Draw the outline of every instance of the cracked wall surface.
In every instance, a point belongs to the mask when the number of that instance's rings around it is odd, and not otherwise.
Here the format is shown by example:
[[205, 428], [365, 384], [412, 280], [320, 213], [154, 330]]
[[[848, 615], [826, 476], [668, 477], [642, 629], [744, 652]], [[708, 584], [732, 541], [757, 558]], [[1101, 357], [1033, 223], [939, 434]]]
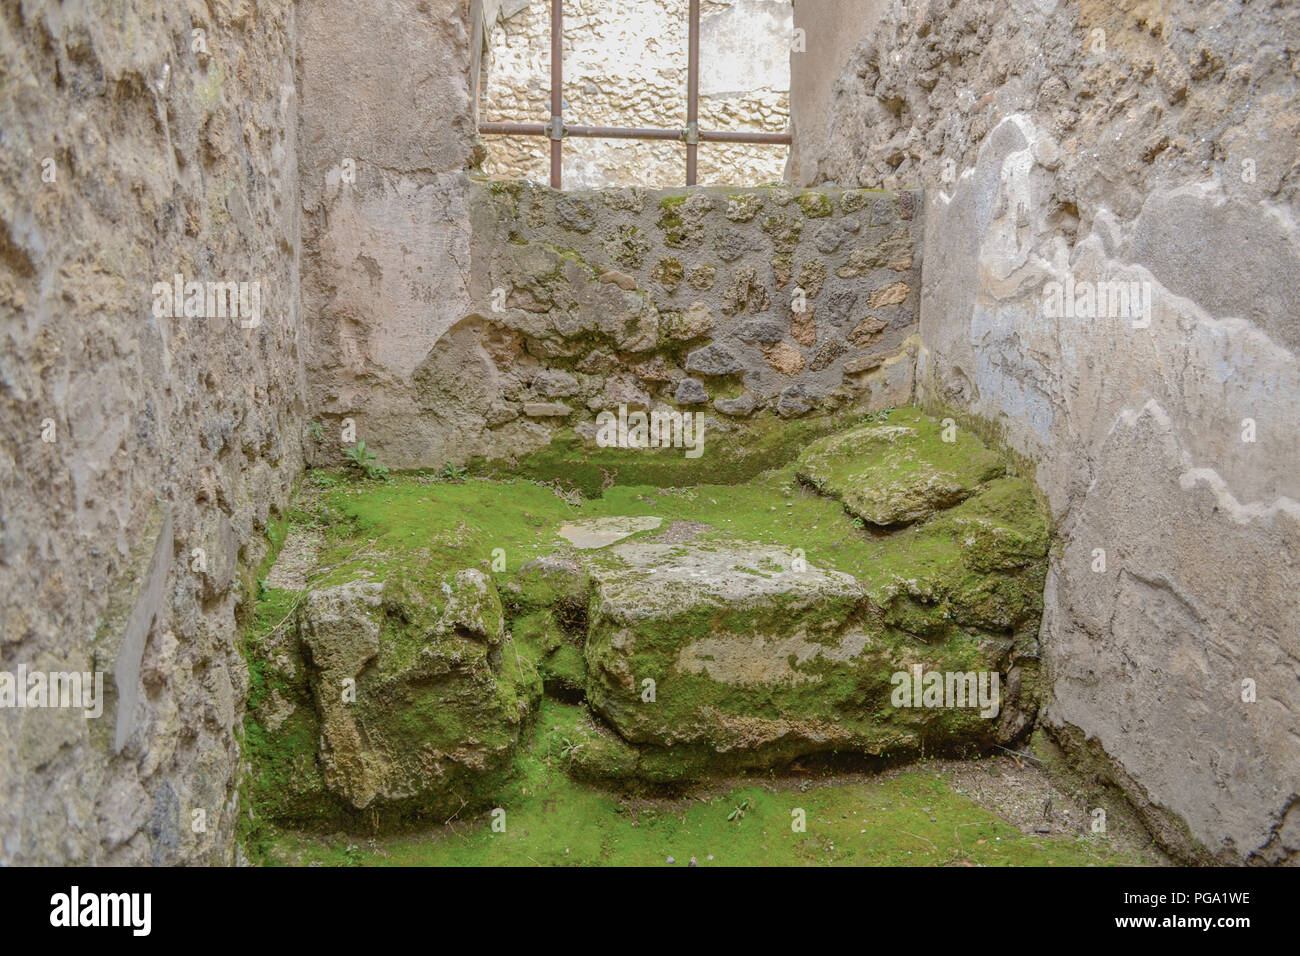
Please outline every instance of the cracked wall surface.
[[[1079, 748], [1104, 751], [1101, 773], [1124, 787], [1161, 843], [1185, 856], [1232, 862], [1293, 862], [1300, 851], [1300, 736], [1300, 615], [1295, 604], [1300, 456], [1293, 434], [1300, 380], [1297, 361], [1300, 236], [1296, 213], [1300, 10], [1285, 4], [1006, 1], [882, 4], [869, 36], [837, 71], [822, 142], [801, 142], [804, 181], [926, 188], [927, 201], [918, 385], [924, 400], [966, 409], [970, 425], [994, 433], [1033, 462], [1051, 504], [1062, 545], [1051, 561], [1041, 644], [1051, 688], [1047, 724]], [[1151, 292], [1149, 316], [1056, 309], [1047, 303], [1049, 283], [1097, 283], [1132, 280]]]
[[[266, 542], [263, 531], [301, 469], [300, 432], [303, 389], [299, 309], [294, 6], [280, 3], [203, 4], [119, 3], [108, 17], [98, 3], [6, 2], [0, 15], [0, 462], [0, 672], [100, 672], [105, 680], [103, 715], [88, 718], [75, 708], [0, 709], [0, 863], [213, 864], [233, 862], [242, 715], [248, 684], [239, 625]], [[242, 318], [161, 314], [152, 288], [179, 273], [188, 281], [259, 282], [261, 316]]]

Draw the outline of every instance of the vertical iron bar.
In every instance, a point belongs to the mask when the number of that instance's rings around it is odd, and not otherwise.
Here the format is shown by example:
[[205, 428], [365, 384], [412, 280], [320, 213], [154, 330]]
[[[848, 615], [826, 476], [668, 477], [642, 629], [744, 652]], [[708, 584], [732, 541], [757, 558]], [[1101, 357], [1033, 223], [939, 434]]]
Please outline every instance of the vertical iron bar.
[[562, 13], [562, 0], [552, 0], [551, 33], [551, 116], [552, 128], [550, 147], [550, 187], [557, 189], [561, 189], [562, 149], [562, 141], [558, 136], [562, 126]]
[[690, 140], [695, 139], [698, 128], [699, 52], [700, 28], [700, 0], [690, 0], [689, 8], [687, 119], [688, 141], [686, 147], [686, 186], [696, 186], [697, 174], [697, 143]]

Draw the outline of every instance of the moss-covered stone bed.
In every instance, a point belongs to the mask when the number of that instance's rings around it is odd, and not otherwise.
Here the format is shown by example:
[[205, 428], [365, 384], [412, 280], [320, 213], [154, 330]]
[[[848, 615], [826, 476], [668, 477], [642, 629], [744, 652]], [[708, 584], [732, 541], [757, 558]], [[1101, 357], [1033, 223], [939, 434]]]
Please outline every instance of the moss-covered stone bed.
[[[278, 558], [264, 573], [246, 647], [253, 682], [246, 726], [245, 847], [256, 860], [359, 862], [346, 848], [362, 835], [390, 834], [381, 862], [652, 862], [674, 842], [670, 831], [711, 830], [734, 862], [947, 862], [984, 843], [916, 838], [906, 847], [874, 813], [857, 850], [830, 850], [831, 832], [792, 841], [784, 802], [844, 821], [868, 811], [857, 804], [921, 795], [943, 827], [989, 827], [994, 840], [981, 862], [1021, 862], [1014, 831], [924, 773], [788, 794], [791, 774], [817, 780], [945, 755], [975, 757], [1021, 746], [1038, 710], [1036, 638], [1048, 538], [1046, 518], [1028, 480], [1009, 474], [998, 454], [912, 407], [856, 416], [835, 433], [768, 457], [770, 468], [736, 484], [724, 454], [721, 481], [700, 481], [700, 462], [662, 457], [654, 467], [692, 470], [654, 483], [567, 481], [560, 447], [504, 471], [404, 475], [371, 482], [332, 472], [312, 472], [283, 528]], [[996, 675], [993, 708], [968, 700], [898, 693], [899, 673]], [[1053, 845], [1038, 862], [1080, 862], [1106, 856], [1098, 847]], [[623, 478], [640, 475], [642, 451], [606, 449], [623, 455]], [[749, 825], [713, 819], [729, 803], [748, 808]], [[646, 829], [631, 822], [629, 805], [658, 821]], [[742, 781], [721, 791], [738, 774], [765, 781], [762, 793]]]

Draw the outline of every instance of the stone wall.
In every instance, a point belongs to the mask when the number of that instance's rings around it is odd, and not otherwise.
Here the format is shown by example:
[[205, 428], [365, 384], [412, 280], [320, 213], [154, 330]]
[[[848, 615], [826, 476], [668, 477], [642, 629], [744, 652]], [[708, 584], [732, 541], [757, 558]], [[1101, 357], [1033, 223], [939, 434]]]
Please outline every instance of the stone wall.
[[[1100, 774], [1124, 787], [1161, 843], [1185, 856], [1256, 862], [1294, 861], [1300, 850], [1300, 753], [1294, 732], [1300, 701], [1296, 549], [1300, 539], [1300, 454], [1293, 435], [1299, 386], [1300, 255], [1297, 68], [1300, 8], [1283, 4], [927, 0], [888, 3], [871, 35], [837, 71], [823, 142], [799, 145], [821, 163], [801, 167], [805, 180], [928, 190], [918, 383], [925, 400], [967, 409], [969, 424], [993, 432], [1032, 461], [1052, 506], [1061, 544], [1051, 561], [1041, 642], [1051, 691], [1046, 720], [1060, 738], [1099, 757]], [[1050, 297], [1069, 283], [1076, 298], [1102, 289], [1105, 309], [1059, 308]], [[1098, 283], [1136, 280], [1142, 308], [1132, 315]], [[798, 5], [797, 15], [816, 19], [818, 4]]]
[[[727, 422], [768, 415], [790, 418], [864, 397], [874, 407], [908, 402], [912, 393], [918, 283], [918, 196], [856, 190], [643, 190], [634, 188], [562, 193], [521, 183], [473, 185], [470, 297], [461, 319], [438, 341], [410, 359], [415, 367], [405, 380], [386, 383], [387, 396], [373, 389], [356, 409], [361, 431], [389, 468], [441, 467], [444, 462], [513, 457], [547, 445], [558, 429], [571, 428], [591, 440], [597, 411], [665, 407], [709, 412], [719, 433]], [[402, 404], [412, 408], [411, 418], [387, 419], [372, 410]]]
[[[318, 464], [340, 460], [348, 423], [389, 468], [420, 468], [518, 453], [546, 444], [554, 430], [594, 417], [587, 403], [622, 396], [632, 405], [706, 395], [726, 408], [768, 410], [807, 411], [847, 389], [909, 399], [913, 364], [902, 345], [915, 331], [919, 278], [917, 198], [853, 192], [804, 193], [780, 189], [687, 191], [626, 188], [558, 194], [546, 188], [471, 180], [468, 171], [478, 159], [472, 115], [471, 4], [456, 0], [432, 6], [392, 0], [388, 12], [360, 25], [343, 16], [340, 1], [315, 3], [300, 19], [302, 190], [304, 214], [303, 301], [310, 320], [309, 378], [313, 413], [325, 428], [308, 452]], [[734, 350], [738, 369], [715, 375], [685, 366], [691, 350], [711, 343]], [[575, 350], [598, 340], [618, 316], [636, 313], [645, 343], [605, 336], [588, 371]], [[543, 367], [582, 378], [581, 391], [560, 396], [533, 378]], [[524, 415], [524, 406], [568, 398], [569, 415]], [[807, 312], [792, 327], [791, 294], [803, 283]], [[411, 105], [400, 117], [371, 108], [395, 95]], [[683, 330], [693, 322], [708, 328], [688, 337]]]
[[[0, 708], [0, 863], [223, 864], [233, 859], [240, 727], [248, 684], [238, 624], [266, 543], [262, 532], [299, 472], [303, 374], [299, 351], [297, 174], [294, 6], [282, 3], [180, 4], [132, 0], [105, 15], [98, 4], [31, 0], [4, 4], [0, 24], [0, 407], [0, 672], [96, 672], [104, 676], [103, 715], [88, 719], [81, 708]], [[179, 273], [188, 281], [251, 283], [241, 317], [217, 317], [204, 296], [171, 318], [171, 294], [153, 291]]]
[[[800, 184], [823, 181], [817, 170], [825, 157], [827, 141], [831, 134], [831, 92], [840, 78], [840, 70], [860, 43], [877, 25], [888, 0], [800, 0], [796, 18], [798, 28], [802, 31], [802, 50], [796, 44], [790, 55], [790, 98], [792, 141], [787, 181]], [[849, 180], [845, 185], [852, 185], [857, 181]]]
[[[566, 123], [586, 125], [682, 128], [686, 121], [688, 0], [569, 0], [564, 7], [564, 87]], [[789, 123], [789, 53], [792, 27], [790, 0], [704, 0], [701, 12], [700, 126], [704, 129], [785, 132]], [[481, 106], [483, 120], [546, 123], [550, 114], [550, 0], [506, 0], [487, 4], [501, 12], [490, 38]], [[609, 185], [664, 186], [685, 183], [685, 151], [681, 143], [569, 138], [564, 145], [564, 183], [567, 188], [596, 188]], [[705, 184], [754, 185], [781, 182], [789, 147], [707, 143], [699, 148], [698, 182]], [[548, 142], [540, 137], [485, 137], [489, 154], [483, 170], [493, 178], [549, 181]]]
[[469, 312], [469, 165], [475, 157], [470, 74], [470, 5], [468, 0], [386, 0], [373, 6], [373, 16], [357, 19], [348, 0], [318, 0], [300, 13], [301, 163], [303, 225], [303, 308], [309, 317], [310, 343], [307, 358], [313, 413], [330, 428], [308, 451], [314, 461], [330, 461], [342, 453], [347, 419], [356, 425], [355, 439], [382, 447], [392, 462], [416, 462], [433, 441], [430, 424], [410, 387], [411, 376], [449, 327]]

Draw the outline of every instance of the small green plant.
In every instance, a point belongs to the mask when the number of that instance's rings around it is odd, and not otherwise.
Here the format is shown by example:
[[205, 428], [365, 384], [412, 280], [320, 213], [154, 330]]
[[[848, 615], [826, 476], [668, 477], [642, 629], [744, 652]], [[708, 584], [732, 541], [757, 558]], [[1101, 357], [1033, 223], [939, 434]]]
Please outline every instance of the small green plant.
[[456, 483], [464, 482], [468, 474], [468, 468], [458, 466], [448, 460], [438, 476], [438, 480]]
[[727, 816], [727, 821], [735, 821], [741, 819], [745, 816], [745, 812], [750, 808], [750, 801], [746, 799], [736, 806], [733, 809]]
[[576, 743], [557, 727], [552, 729], [547, 742], [547, 755], [548, 759], [555, 757], [557, 749], [561, 760], [566, 760], [578, 751], [582, 749], [584, 745], [580, 742]]
[[337, 487], [341, 482], [339, 476], [320, 470], [314, 470], [309, 474], [309, 479], [314, 486], [321, 489], [331, 489]]
[[368, 478], [377, 479], [386, 477], [390, 470], [378, 462], [376, 453], [367, 449], [364, 441], [358, 441], [356, 445], [345, 452], [345, 457], [349, 463], [364, 473]]

